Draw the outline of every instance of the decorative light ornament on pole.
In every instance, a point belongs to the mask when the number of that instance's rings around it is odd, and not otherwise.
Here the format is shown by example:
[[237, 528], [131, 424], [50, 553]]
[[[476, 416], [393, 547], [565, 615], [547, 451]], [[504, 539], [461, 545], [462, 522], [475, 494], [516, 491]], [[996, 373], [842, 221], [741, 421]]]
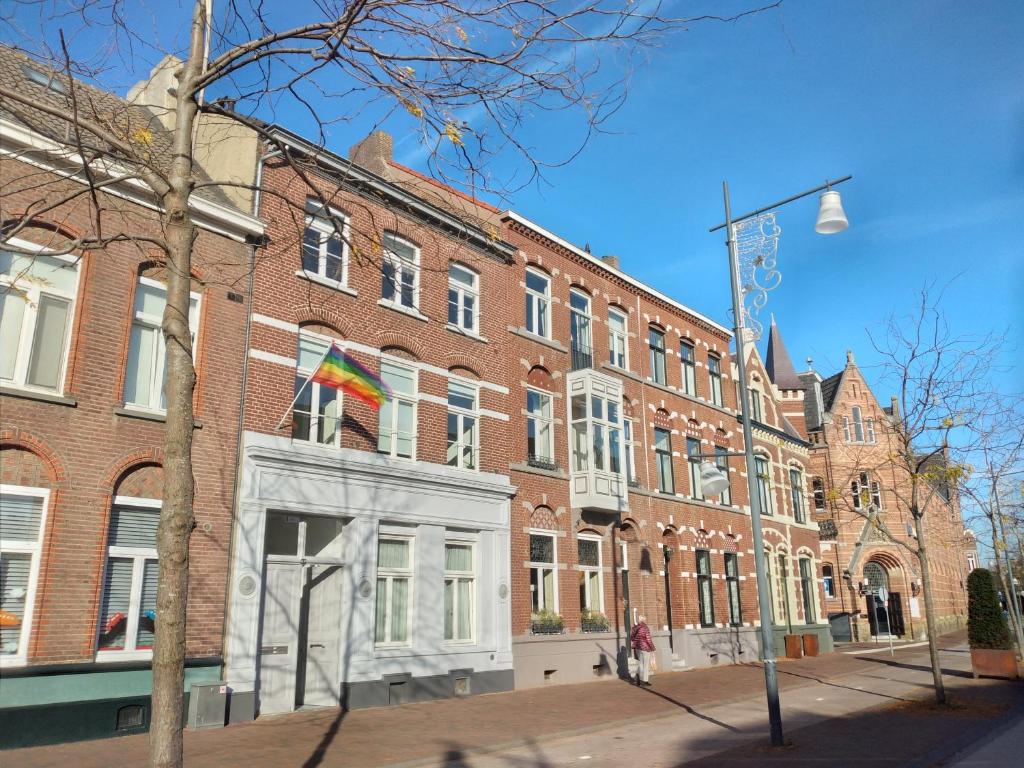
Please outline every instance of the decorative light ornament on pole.
[[[779, 285], [782, 276], [775, 267], [780, 228], [776, 225], [774, 210], [786, 204], [822, 191], [816, 230], [823, 234], [842, 232], [848, 225], [838, 194], [831, 188], [853, 177], [845, 176], [738, 217], [732, 218], [728, 183], [723, 181], [724, 223], [712, 228], [711, 233], [724, 228], [727, 234], [736, 353], [738, 395], [744, 443], [744, 451], [758, 597], [761, 644], [771, 739], [773, 746], [782, 746], [784, 742], [778, 689], [772, 611], [763, 543], [749, 397], [746, 376], [745, 345], [748, 340], [744, 332], [748, 322], [754, 331], [760, 327], [756, 314], [767, 303], [767, 293]], [[723, 477], [717, 478], [702, 465], [702, 473], [722, 491], [728, 482], [721, 470], [713, 467]], [[748, 307], [747, 296], [753, 296]], [[708, 493], [714, 492], [705, 484]]]
[[714, 464], [709, 461], [704, 461], [701, 465], [701, 488], [706, 495], [714, 496], [718, 495], [727, 489], [730, 484], [727, 474]]

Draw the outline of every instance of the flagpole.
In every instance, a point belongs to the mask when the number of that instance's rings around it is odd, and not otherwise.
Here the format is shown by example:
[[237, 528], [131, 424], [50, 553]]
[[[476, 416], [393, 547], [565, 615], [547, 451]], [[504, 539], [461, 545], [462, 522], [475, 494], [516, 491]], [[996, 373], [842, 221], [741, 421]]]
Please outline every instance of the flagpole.
[[292, 410], [295, 404], [306, 388], [320, 366], [335, 344], [332, 342], [312, 370], [284, 413], [274, 430], [274, 432], [280, 431], [288, 415]]

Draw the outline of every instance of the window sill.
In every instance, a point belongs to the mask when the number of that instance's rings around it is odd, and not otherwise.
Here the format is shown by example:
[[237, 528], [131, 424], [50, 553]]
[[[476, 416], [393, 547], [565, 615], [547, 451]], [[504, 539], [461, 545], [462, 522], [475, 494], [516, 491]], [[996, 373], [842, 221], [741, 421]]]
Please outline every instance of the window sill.
[[358, 294], [357, 291], [349, 287], [338, 281], [327, 278], [318, 274], [302, 270], [296, 270], [295, 276], [357, 298]]
[[553, 340], [545, 337], [540, 336], [523, 328], [514, 326], [508, 326], [508, 330], [512, 333], [519, 336], [539, 343], [564, 353], [569, 353], [568, 348]]
[[0, 395], [43, 402], [70, 407], [77, 407], [77, 399], [74, 397], [56, 394], [10, 385], [0, 385]]
[[509, 463], [509, 469], [512, 470], [552, 478], [563, 480], [569, 480], [569, 476], [564, 472], [558, 469], [554, 470], [544, 469], [530, 465], [526, 463]]
[[378, 300], [377, 304], [381, 306], [424, 322], [428, 322], [429, 318], [425, 315], [421, 313], [418, 309], [405, 307], [405, 306], [383, 298]]
[[448, 330], [458, 335], [466, 337], [482, 343], [488, 343], [489, 340], [475, 332], [473, 332], [451, 323], [447, 323], [445, 327]]
[[694, 403], [709, 407], [731, 416], [737, 416], [736, 412], [723, 406], [713, 402], [685, 392], [673, 386], [659, 383], [648, 377], [642, 380], [646, 384], [662, 391], [665, 391]]
[[130, 661], [151, 660], [153, 654], [152, 650], [133, 651], [97, 651], [95, 659], [97, 663], [108, 663], [122, 661]]
[[613, 373], [624, 376], [638, 382], [642, 382], [643, 380], [639, 375], [627, 369], [624, 369], [609, 363], [602, 363], [601, 368]]
[[[116, 406], [113, 410], [113, 414], [124, 417], [160, 423], [166, 423], [166, 412], [150, 411], [128, 406]], [[194, 420], [193, 424], [195, 429], [201, 429], [203, 425], [199, 420]]]
[[24, 656], [11, 656], [1, 659], [0, 660], [0, 669], [15, 668], [27, 666], [27, 658]]

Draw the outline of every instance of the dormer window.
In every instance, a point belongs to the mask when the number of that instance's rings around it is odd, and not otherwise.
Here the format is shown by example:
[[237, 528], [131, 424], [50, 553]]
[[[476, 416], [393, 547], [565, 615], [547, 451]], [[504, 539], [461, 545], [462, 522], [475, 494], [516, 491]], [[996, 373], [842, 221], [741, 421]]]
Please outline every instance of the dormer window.
[[59, 94], [64, 95], [67, 93], [65, 86], [54, 74], [41, 71], [27, 65], [22, 65], [22, 71], [25, 77], [31, 82]]

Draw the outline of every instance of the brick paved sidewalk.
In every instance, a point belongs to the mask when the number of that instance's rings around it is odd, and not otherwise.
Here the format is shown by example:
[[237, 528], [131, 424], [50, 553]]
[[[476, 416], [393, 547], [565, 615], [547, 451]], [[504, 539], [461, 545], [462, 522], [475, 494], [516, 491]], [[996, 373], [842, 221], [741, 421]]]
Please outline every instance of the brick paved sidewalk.
[[[325, 709], [262, 718], [253, 723], [221, 729], [185, 733], [186, 763], [189, 768], [244, 766], [248, 768], [379, 766], [441, 757], [456, 750], [465, 753], [593, 731], [677, 714], [680, 709], [690, 712], [731, 701], [750, 700], [763, 707], [763, 672], [758, 665], [742, 665], [657, 675], [654, 688], [644, 690], [616, 680], [349, 712]], [[146, 735], [2, 752], [0, 760], [6, 768], [54, 766], [84, 768], [145, 765], [147, 741]], [[853, 674], [878, 672], [878, 665], [851, 655], [833, 654], [812, 659], [780, 662], [780, 687], [785, 691]], [[920, 653], [920, 648], [897, 651], [898, 658]], [[954, 634], [945, 644], [958, 640]]]

